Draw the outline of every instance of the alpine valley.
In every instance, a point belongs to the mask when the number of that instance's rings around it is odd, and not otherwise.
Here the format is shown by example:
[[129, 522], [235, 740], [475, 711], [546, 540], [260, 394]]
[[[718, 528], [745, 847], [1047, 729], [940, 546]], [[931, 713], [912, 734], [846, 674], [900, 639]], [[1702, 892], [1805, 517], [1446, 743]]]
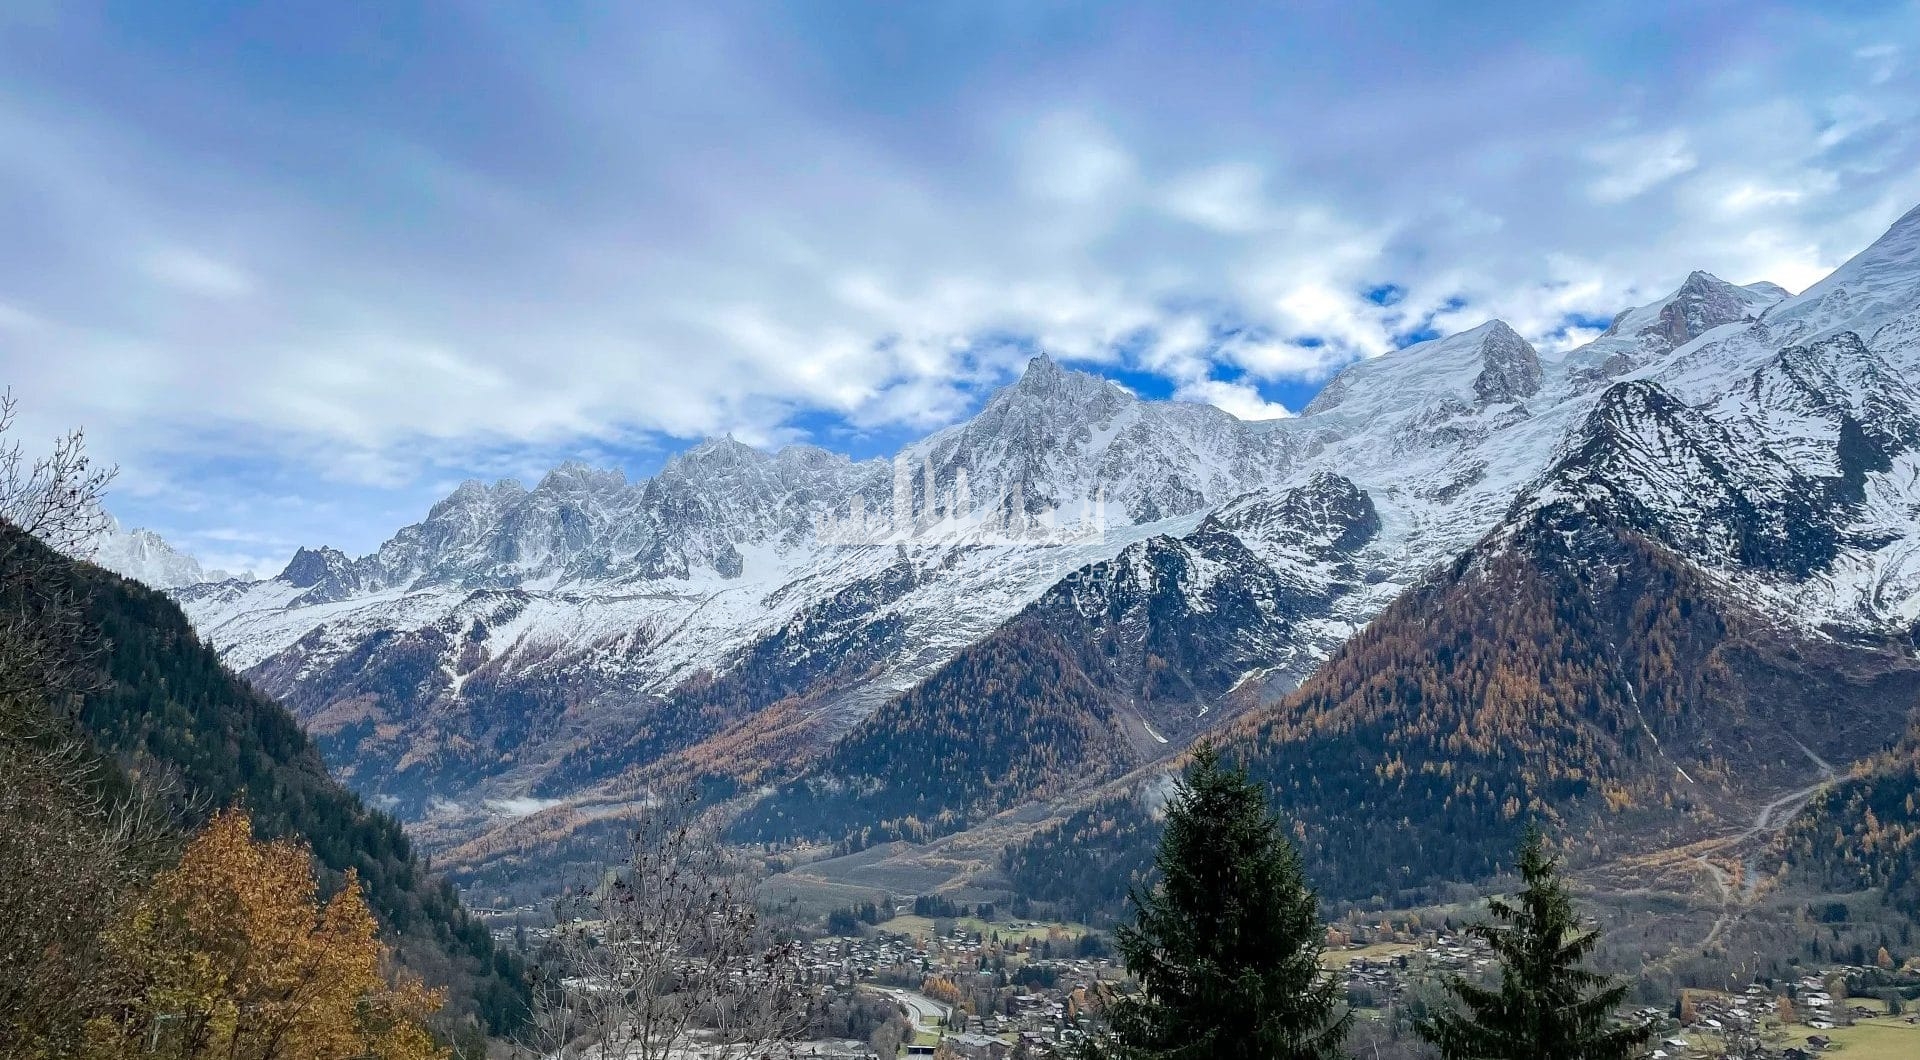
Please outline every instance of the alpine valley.
[[647, 481], [570, 463], [534, 484], [469, 482], [360, 558], [314, 545], [268, 580], [215, 579], [157, 542], [118, 533], [102, 562], [165, 584], [229, 665], [294, 711], [345, 783], [400, 816], [446, 872], [478, 894], [522, 901], [600, 856], [603, 837], [662, 786], [694, 783], [776, 862], [772, 892], [830, 904], [876, 891], [1014, 894], [1100, 917], [1146, 869], [1169, 774], [1195, 740], [1211, 740], [1273, 789], [1325, 897], [1428, 903], [1494, 875], [1529, 816], [1554, 821], [1588, 884], [1663, 895], [1710, 918], [1731, 916], [1788, 878], [1864, 887], [1911, 886], [1914, 802], [1845, 865], [1822, 842], [1854, 803], [1912, 791], [1920, 664], [1920, 209], [1802, 294], [1695, 273], [1668, 296], [1621, 311], [1593, 342], [1545, 353], [1500, 320], [1348, 366], [1295, 418], [1248, 423], [1207, 405], [1154, 401], [1041, 356], [971, 419], [869, 463], [803, 445], [769, 453], [723, 438], [686, 450]]

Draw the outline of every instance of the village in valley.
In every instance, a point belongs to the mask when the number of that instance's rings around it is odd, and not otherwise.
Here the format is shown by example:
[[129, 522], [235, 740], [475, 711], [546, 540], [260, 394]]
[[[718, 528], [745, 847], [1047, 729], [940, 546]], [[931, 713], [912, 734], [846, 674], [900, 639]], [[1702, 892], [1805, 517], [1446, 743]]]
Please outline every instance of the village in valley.
[[[1075, 1045], [1100, 1028], [1105, 1002], [1133, 988], [1106, 934], [1083, 925], [1009, 916], [991, 904], [961, 905], [936, 895], [890, 897], [839, 911], [798, 932], [799, 979], [810, 999], [808, 1037], [792, 1055], [809, 1060], [889, 1060], [918, 1056], [963, 1060], [1034, 1060], [1071, 1055]], [[1898, 967], [1839, 965], [1729, 991], [1682, 989], [1670, 1004], [1629, 1007], [1621, 1017], [1659, 1027], [1649, 1060], [1915, 1060], [1920, 1057], [1920, 1006], [1902, 996], [1920, 991], [1920, 961]], [[1448, 976], [1495, 983], [1499, 965], [1489, 945], [1449, 922], [1423, 926], [1418, 920], [1367, 923], [1353, 917], [1329, 926], [1323, 962], [1339, 983], [1362, 1031], [1384, 1042], [1412, 1042], [1412, 1023], [1438, 1001]], [[533, 907], [491, 911], [498, 942], [536, 949], [552, 928], [528, 925]], [[687, 1050], [685, 1060], [704, 1057], [697, 1044]]]

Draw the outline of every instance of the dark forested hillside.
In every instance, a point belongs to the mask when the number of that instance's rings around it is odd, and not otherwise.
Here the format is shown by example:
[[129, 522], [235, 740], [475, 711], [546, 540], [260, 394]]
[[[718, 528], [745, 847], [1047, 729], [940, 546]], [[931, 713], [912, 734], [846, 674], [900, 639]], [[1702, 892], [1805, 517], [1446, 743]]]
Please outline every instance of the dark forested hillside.
[[366, 806], [328, 775], [320, 757], [289, 713], [227, 671], [170, 599], [154, 590], [85, 564], [60, 560], [36, 542], [23, 542], [37, 571], [65, 583], [41, 588], [64, 591], [80, 603], [84, 616], [76, 655], [89, 672], [74, 720], [99, 756], [164, 793], [183, 828], [194, 826], [215, 810], [234, 804], [246, 808], [263, 837], [294, 836], [309, 842], [319, 866], [334, 878], [355, 869], [401, 960], [428, 981], [449, 987], [449, 1012], [498, 1033], [515, 1026], [526, 1016], [528, 997], [516, 964], [494, 947], [484, 926], [466, 915], [452, 889], [425, 873], [397, 821]]
[[1813, 801], [1780, 838], [1780, 846], [1789, 863], [1808, 874], [1823, 888], [1838, 892], [1878, 888], [1887, 902], [1911, 910], [1920, 910], [1920, 729], [1915, 729], [1900, 749], [1881, 757]]
[[1054, 782], [1127, 760], [1128, 750], [1100, 683], [1088, 674], [1071, 648], [1039, 622], [1017, 620], [983, 642], [969, 648], [920, 685], [887, 704], [835, 746], [814, 776], [789, 784], [741, 817], [734, 834], [747, 839], [842, 839], [857, 847], [893, 839], [921, 839], [954, 831], [979, 815], [995, 811]]
[[1052, 904], [1067, 918], [1086, 923], [1102, 923], [1120, 914], [1131, 889], [1149, 883], [1162, 825], [1138, 795], [1124, 794], [1105, 798], [1006, 850], [1002, 866], [1015, 893]]

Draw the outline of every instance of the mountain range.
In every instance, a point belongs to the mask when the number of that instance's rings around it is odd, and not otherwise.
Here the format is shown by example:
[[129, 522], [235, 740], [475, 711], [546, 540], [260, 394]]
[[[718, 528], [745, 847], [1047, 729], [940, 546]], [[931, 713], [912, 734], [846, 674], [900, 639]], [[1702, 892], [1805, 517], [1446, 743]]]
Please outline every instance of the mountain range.
[[1749, 808], [1819, 782], [1826, 769], [1887, 754], [1914, 713], [1920, 560], [1920, 209], [1826, 279], [1801, 294], [1694, 273], [1670, 295], [1620, 312], [1594, 341], [1544, 353], [1500, 320], [1349, 366], [1294, 418], [1246, 423], [1210, 406], [1144, 400], [1117, 383], [1038, 357], [974, 417], [905, 448], [891, 464], [796, 445], [771, 454], [724, 438], [685, 451], [648, 480], [567, 464], [535, 484], [468, 482], [366, 557], [306, 547], [275, 577], [253, 582], [153, 568], [227, 662], [295, 711], [344, 780], [402, 817], [457, 870], [488, 881], [621, 815], [663, 782], [696, 781], [737, 810], [737, 837], [824, 854], [798, 873], [881, 886], [887, 864], [935, 881], [1048, 888], [1085, 865], [1136, 872], [1139, 843], [1093, 841], [1146, 834], [1170, 764], [1197, 737], [1222, 742], [1274, 787], [1332, 893], [1387, 894], [1489, 874], [1521, 819], [1553, 816], [1599, 858], [1735, 831]]

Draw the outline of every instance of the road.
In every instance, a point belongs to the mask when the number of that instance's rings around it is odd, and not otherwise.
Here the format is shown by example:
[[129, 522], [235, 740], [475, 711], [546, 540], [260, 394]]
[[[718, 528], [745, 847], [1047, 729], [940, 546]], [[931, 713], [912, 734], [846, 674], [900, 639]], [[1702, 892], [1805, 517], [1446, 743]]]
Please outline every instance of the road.
[[949, 1014], [948, 1006], [918, 993], [897, 988], [875, 987], [874, 989], [898, 1002], [907, 1013], [916, 1030], [937, 1035], [944, 1033], [942, 1026]]

